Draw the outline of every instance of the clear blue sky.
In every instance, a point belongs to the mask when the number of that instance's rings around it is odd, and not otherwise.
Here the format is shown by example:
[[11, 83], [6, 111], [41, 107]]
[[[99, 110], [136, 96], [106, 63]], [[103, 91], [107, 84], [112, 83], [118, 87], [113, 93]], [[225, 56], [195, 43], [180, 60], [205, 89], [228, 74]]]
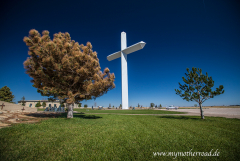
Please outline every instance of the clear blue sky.
[[127, 47], [141, 41], [147, 42], [144, 49], [128, 55], [128, 74], [129, 96], [129, 106], [137, 106], [138, 103], [144, 106], [149, 106], [151, 102], [157, 104], [183, 106], [193, 106], [196, 102], [188, 102], [184, 100], [176, 94], [174, 89], [179, 88], [178, 82], [183, 83], [182, 78], [186, 72], [186, 68], [198, 67], [202, 69], [204, 73], [208, 72], [215, 82], [214, 89], [220, 85], [224, 85], [225, 93], [212, 99], [207, 100], [203, 105], [223, 105], [240, 104], [240, 67], [239, 63], [240, 57], [240, 2], [236, 0], [162, 0], [155, 1], [137, 0], [127, 0], [116, 1], [108, 0], [94, 1], [90, 0], [86, 1], [72, 1], [50, 0], [32, 1], [25, 0], [21, 1], [2, 1], [0, 4], [1, 21], [0, 30], [0, 67], [1, 71], [0, 82], [0, 88], [4, 86], [8, 86], [15, 96], [15, 101], [19, 101], [24, 95], [27, 100], [40, 100], [43, 98], [32, 85], [30, 82], [30, 77], [26, 74], [22, 64], [28, 57], [28, 48], [23, 41], [23, 37], [28, 35], [29, 29], [37, 29], [40, 33], [44, 30], [48, 30], [52, 39], [54, 33], [63, 32], [69, 32], [72, 39], [82, 44], [86, 44], [89, 40], [93, 46], [93, 50], [97, 52], [102, 71], [107, 67], [115, 74], [115, 82], [116, 88], [95, 100], [85, 101], [81, 103], [91, 106], [97, 101], [97, 105], [108, 106], [110, 102], [111, 105], [119, 106], [121, 102], [121, 62], [120, 58], [109, 62], [107, 56], [120, 50], [120, 36], [122, 31], [127, 32]]

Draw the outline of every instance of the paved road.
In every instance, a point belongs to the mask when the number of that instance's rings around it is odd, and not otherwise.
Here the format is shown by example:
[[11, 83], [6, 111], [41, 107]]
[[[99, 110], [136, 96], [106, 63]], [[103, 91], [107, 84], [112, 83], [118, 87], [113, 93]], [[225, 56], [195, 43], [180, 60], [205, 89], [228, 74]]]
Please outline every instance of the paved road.
[[[229, 118], [235, 118], [240, 119], [240, 108], [210, 108], [208, 109], [203, 109], [204, 113], [204, 116], [224, 117]], [[183, 115], [192, 116], [200, 116], [200, 109], [179, 109], [177, 110], [169, 110], [170, 111], [183, 112], [187, 112], [187, 114], [130, 114], [112, 113], [90, 113], [84, 112], [87, 114], [110, 114], [127, 115], [180, 115], [185, 116]], [[165, 109], [164, 109], [159, 109], [162, 110], [169, 111]]]
[[[236, 118], [240, 119], [240, 108], [211, 108], [207, 109], [203, 109], [205, 117], [206, 116], [210, 116], [221, 117], [232, 118]], [[189, 115], [196, 115], [200, 116], [200, 109], [179, 109], [175, 111], [182, 112], [188, 112]]]

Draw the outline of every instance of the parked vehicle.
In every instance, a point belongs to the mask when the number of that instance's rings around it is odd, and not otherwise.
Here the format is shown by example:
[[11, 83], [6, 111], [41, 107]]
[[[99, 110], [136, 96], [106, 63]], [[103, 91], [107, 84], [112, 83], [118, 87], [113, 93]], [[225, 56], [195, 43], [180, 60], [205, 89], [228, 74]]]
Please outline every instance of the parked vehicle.
[[166, 106], [166, 108], [167, 110], [172, 109], [178, 110], [176, 109], [178, 109], [177, 105], [176, 107], [172, 105], [168, 106]]

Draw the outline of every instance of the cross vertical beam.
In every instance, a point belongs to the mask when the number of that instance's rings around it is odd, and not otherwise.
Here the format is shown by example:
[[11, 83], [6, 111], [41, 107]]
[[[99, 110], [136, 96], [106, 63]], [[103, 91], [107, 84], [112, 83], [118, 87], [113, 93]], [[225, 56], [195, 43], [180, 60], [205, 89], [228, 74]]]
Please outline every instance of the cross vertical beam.
[[116, 52], [108, 56], [107, 57], [108, 61], [111, 61], [120, 57], [121, 57], [121, 71], [122, 89], [122, 109], [128, 109], [128, 78], [127, 61], [127, 54], [129, 54], [139, 50], [143, 49], [146, 43], [142, 41], [131, 46], [127, 47], [126, 34], [127, 33], [123, 32], [121, 34], [121, 51]]
[[126, 49], [127, 45], [126, 37], [126, 33], [124, 32], [122, 32], [121, 35], [121, 74], [122, 78], [121, 76], [122, 82], [122, 109], [128, 109], [128, 79], [127, 62], [127, 54], [124, 53], [123, 50]]

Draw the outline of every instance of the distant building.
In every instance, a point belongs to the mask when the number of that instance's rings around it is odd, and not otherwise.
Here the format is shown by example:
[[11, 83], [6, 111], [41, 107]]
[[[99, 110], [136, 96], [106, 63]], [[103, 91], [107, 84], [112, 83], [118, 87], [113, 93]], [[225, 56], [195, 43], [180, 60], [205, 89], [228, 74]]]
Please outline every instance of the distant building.
[[[60, 102], [61, 101], [57, 100], [53, 102], [50, 102], [47, 100], [25, 100], [25, 106], [28, 107], [35, 108], [35, 105], [40, 101], [41, 105], [42, 105], [43, 102], [46, 102], [46, 107], [58, 107], [60, 106]], [[73, 109], [74, 108], [79, 108], [78, 105], [79, 104], [74, 103]], [[22, 101], [18, 101], [18, 105], [22, 105]], [[64, 103], [64, 104], [66, 108], [66, 103]], [[39, 108], [43, 108], [42, 106]]]

